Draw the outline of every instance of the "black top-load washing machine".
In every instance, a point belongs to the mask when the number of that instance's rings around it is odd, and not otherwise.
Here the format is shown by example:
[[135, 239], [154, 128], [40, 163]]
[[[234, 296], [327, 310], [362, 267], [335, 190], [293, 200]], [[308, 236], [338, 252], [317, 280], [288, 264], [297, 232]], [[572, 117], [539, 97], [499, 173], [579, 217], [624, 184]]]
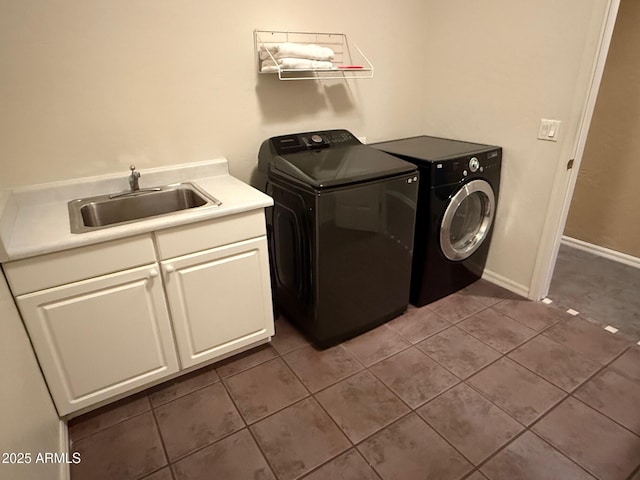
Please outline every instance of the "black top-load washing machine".
[[273, 198], [274, 206], [266, 212], [272, 271], [272, 283], [276, 308], [303, 331], [320, 348], [331, 346], [374, 327], [404, 312], [408, 305], [414, 228], [418, 190], [418, 174], [416, 166], [363, 144], [346, 130], [331, 130], [278, 136], [264, 141], [259, 151], [258, 186]]
[[411, 288], [411, 303], [417, 306], [425, 305], [470, 285], [481, 277], [486, 263], [493, 226], [499, 191], [502, 153], [501, 147], [428, 136], [419, 136], [374, 144], [373, 147], [413, 163], [419, 167], [420, 177]]

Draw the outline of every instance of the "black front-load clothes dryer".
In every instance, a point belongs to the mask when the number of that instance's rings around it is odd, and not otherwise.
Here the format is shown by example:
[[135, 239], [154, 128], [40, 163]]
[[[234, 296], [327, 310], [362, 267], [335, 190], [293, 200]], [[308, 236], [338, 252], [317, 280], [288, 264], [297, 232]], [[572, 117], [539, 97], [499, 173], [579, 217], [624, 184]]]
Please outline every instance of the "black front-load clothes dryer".
[[488, 254], [499, 193], [502, 152], [501, 147], [430, 136], [419, 136], [374, 144], [370, 146], [418, 165], [420, 175], [420, 182], [415, 232], [411, 287], [411, 303], [416, 306], [422, 306], [462, 289], [480, 278], [484, 270]]
[[363, 144], [345, 129], [277, 136], [264, 141], [260, 147], [257, 181], [259, 187], [273, 198], [275, 205], [267, 210], [267, 228], [271, 263], [272, 285], [276, 309], [308, 336], [317, 347], [325, 348], [357, 335], [403, 313], [408, 307], [415, 218], [419, 179], [416, 166]]

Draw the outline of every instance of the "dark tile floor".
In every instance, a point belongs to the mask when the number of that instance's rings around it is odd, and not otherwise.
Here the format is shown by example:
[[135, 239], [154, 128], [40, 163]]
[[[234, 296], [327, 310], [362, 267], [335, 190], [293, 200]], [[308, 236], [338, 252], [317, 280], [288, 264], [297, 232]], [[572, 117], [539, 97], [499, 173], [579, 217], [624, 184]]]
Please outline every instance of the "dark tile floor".
[[283, 319], [278, 319], [272, 343], [147, 391], [69, 422], [72, 450], [80, 452], [82, 463], [72, 466], [72, 480], [127, 479], [162, 480], [256, 479], [357, 480], [448, 479], [493, 480], [550, 479], [640, 480], [640, 347], [623, 335], [609, 333], [599, 326], [552, 306], [527, 301], [483, 281], [424, 308], [410, 308], [405, 315], [341, 345], [319, 352]]
[[640, 294], [640, 269], [629, 266], [565, 245], [561, 245], [548, 297], [561, 306], [579, 311], [582, 316], [605, 326], [610, 325], [640, 342]]

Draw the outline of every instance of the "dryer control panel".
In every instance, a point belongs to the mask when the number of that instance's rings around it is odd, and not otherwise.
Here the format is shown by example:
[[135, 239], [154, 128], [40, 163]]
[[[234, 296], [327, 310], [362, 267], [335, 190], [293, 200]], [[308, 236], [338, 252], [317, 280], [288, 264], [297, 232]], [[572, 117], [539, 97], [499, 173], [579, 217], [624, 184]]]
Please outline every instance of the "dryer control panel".
[[500, 171], [501, 159], [501, 149], [497, 149], [491, 151], [478, 153], [471, 155], [462, 156], [458, 158], [432, 162], [432, 185], [443, 185], [467, 181], [473, 178], [481, 178], [486, 176], [490, 176]]

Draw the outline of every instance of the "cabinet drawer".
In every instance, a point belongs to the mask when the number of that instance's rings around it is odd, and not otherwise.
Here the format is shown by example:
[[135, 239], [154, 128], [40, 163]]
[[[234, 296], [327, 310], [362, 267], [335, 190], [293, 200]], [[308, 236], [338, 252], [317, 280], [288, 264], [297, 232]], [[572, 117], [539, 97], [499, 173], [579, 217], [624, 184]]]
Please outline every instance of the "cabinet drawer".
[[106, 274], [155, 262], [155, 254], [151, 235], [147, 234], [54, 253], [39, 256], [7, 263], [3, 265], [7, 279], [15, 296]]
[[163, 260], [244, 240], [258, 237], [266, 234], [265, 218], [263, 208], [253, 211], [241, 213], [203, 222], [163, 230], [156, 233], [159, 258]]

